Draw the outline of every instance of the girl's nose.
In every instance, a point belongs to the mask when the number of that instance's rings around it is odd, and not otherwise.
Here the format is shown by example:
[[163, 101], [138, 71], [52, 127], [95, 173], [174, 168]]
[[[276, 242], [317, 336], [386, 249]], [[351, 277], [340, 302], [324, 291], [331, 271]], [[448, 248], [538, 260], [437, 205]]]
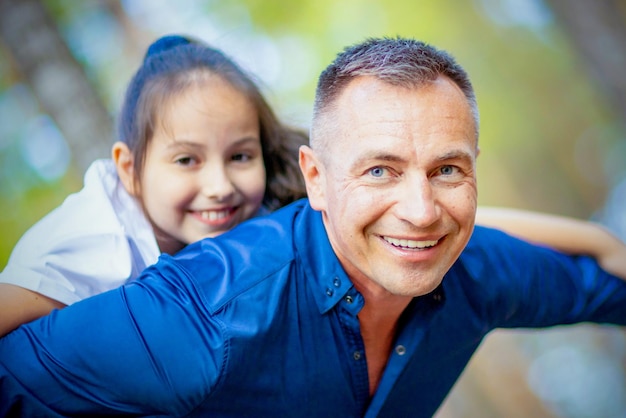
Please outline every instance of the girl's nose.
[[201, 176], [202, 192], [203, 194], [211, 199], [222, 202], [228, 199], [235, 192], [235, 188], [224, 166], [222, 165], [211, 165], [213, 166], [208, 166], [206, 170], [202, 170]]

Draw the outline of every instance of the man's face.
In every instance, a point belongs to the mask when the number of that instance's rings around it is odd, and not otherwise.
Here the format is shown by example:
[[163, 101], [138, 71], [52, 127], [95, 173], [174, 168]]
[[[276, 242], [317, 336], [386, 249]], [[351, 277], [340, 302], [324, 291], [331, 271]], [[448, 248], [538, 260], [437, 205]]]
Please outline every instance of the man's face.
[[474, 121], [466, 98], [457, 86], [444, 76], [432, 83], [410, 89], [390, 85], [371, 77], [359, 77], [350, 83], [341, 95], [320, 134], [327, 145], [324, 155], [318, 155], [304, 146], [300, 158], [312, 206], [322, 212], [324, 223], [332, 246], [344, 268], [359, 290], [382, 295], [419, 296], [430, 292], [439, 285], [442, 279], [468, 242], [473, 229], [477, 197], [475, 165], [477, 150]]

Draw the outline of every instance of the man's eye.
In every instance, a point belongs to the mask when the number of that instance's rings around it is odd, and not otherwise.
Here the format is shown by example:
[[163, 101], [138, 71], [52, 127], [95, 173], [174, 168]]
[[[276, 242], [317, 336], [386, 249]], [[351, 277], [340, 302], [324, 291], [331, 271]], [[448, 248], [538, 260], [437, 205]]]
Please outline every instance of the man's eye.
[[458, 168], [454, 166], [448, 165], [441, 167], [441, 174], [446, 175], [452, 175], [458, 172]]
[[371, 175], [374, 177], [383, 177], [385, 173], [385, 169], [382, 167], [374, 167], [369, 170], [370, 175]]

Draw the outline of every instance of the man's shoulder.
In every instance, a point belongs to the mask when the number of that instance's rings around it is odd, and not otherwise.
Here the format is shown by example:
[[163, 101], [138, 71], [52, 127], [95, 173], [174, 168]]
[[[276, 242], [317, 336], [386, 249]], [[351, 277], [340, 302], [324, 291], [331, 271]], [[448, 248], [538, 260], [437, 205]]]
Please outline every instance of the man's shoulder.
[[499, 279], [503, 281], [505, 285], [509, 285], [516, 281], [525, 280], [522, 273], [530, 276], [532, 272], [560, 265], [573, 262], [573, 258], [564, 255], [548, 247], [528, 242], [497, 229], [477, 225], [466, 247], [455, 264], [453, 270], [464, 270], [477, 281], [483, 281], [493, 284]]
[[534, 246], [509, 235], [502, 231], [493, 228], [476, 225], [470, 239], [466, 247], [455, 264], [455, 269], [462, 268], [467, 271], [470, 275], [477, 279], [485, 280], [490, 277], [495, 273], [508, 267], [514, 268], [518, 268], [523, 265], [519, 263], [525, 259], [525, 255]]
[[502, 231], [494, 228], [476, 225], [468, 243], [462, 254], [480, 254], [498, 252], [505, 253], [511, 249], [523, 244], [525, 243], [517, 238], [513, 237]]
[[174, 257], [179, 261], [202, 259], [212, 256], [229, 261], [236, 264], [239, 260], [247, 265], [256, 263], [260, 260], [290, 257], [293, 245], [293, 222], [298, 213], [299, 205], [292, 204], [269, 215], [257, 217], [242, 223], [231, 230], [216, 237], [206, 238], [189, 245]]
[[[255, 287], [265, 281], [271, 281], [273, 277], [289, 275], [290, 268], [295, 262], [296, 256], [293, 224], [295, 219], [304, 206], [304, 202], [297, 202], [267, 216], [261, 216], [245, 222], [228, 232], [217, 237], [204, 239], [188, 246], [168, 261], [183, 269], [189, 277], [205, 296], [207, 302], [215, 307]], [[161, 260], [171, 258], [166, 256]]]

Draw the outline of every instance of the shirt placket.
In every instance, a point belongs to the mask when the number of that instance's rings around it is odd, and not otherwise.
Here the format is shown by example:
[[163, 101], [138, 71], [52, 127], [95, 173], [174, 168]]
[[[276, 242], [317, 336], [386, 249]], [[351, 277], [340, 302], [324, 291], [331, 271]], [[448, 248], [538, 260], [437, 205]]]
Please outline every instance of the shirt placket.
[[430, 294], [421, 297], [419, 301], [414, 300], [400, 326], [398, 332], [393, 349], [376, 392], [364, 416], [366, 418], [379, 417], [386, 400], [389, 396], [399, 378], [423, 341], [425, 333], [434, 314], [440, 309], [446, 299], [442, 289], [438, 288]]
[[364, 342], [361, 335], [358, 317], [358, 312], [362, 309], [364, 302], [362, 296], [353, 289], [345, 295], [340, 303], [339, 316], [341, 325], [345, 338], [347, 350], [349, 354], [349, 367], [354, 385], [353, 389], [356, 401], [360, 411], [364, 411], [369, 401], [369, 382]]

